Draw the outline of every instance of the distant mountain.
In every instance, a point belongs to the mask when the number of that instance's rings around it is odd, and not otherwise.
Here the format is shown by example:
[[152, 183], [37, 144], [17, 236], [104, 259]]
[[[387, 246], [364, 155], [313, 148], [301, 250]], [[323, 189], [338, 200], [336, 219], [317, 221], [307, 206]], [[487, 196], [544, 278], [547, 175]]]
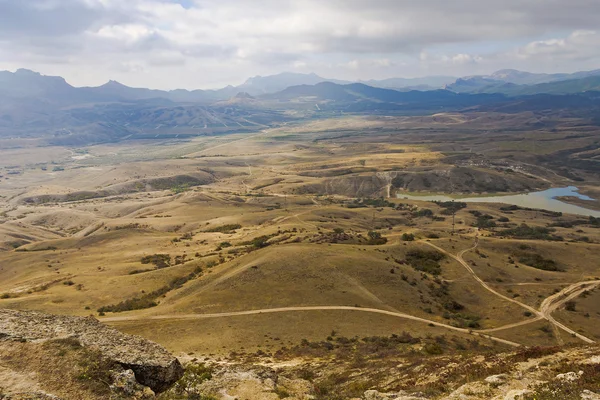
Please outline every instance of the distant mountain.
[[279, 92], [291, 86], [306, 85], [313, 85], [324, 82], [331, 82], [341, 84], [346, 84], [351, 82], [323, 78], [313, 73], [307, 74], [285, 72], [276, 75], [266, 76], [257, 76], [249, 79], [243, 84], [235, 88], [241, 92], [246, 92], [254, 96], [263, 94]]
[[446, 85], [456, 81], [457, 77], [445, 76], [426, 76], [428, 77], [412, 78], [392, 78], [380, 80], [371, 80], [358, 82], [371, 86], [381, 88], [398, 89], [427, 90], [440, 89]]
[[511, 69], [504, 69], [495, 72], [485, 78], [519, 85], [528, 85], [553, 81], [562, 79], [569, 74], [555, 74], [533, 73]]
[[89, 87], [79, 88], [78, 90], [88, 93], [90, 98], [95, 98], [112, 99], [116, 101], [139, 100], [162, 98], [168, 99], [169, 95], [167, 92], [142, 88], [132, 88], [115, 81], [110, 81], [107, 83], [98, 87]]
[[460, 79], [453, 84], [446, 86], [447, 89], [457, 93], [468, 93], [472, 94], [491, 93], [499, 93], [511, 96], [519, 96], [541, 94], [554, 94], [561, 95], [582, 93], [592, 91], [600, 91], [600, 76], [589, 76], [584, 78], [565, 80], [543, 83], [532, 85], [520, 85], [482, 78]]
[[[600, 76], [600, 70], [584, 71], [569, 74], [565, 73], [553, 74], [542, 74], [520, 71], [512, 69], [505, 69], [497, 71], [490, 75], [471, 76], [458, 79], [454, 82], [445, 86], [446, 89], [459, 93], [510, 93], [521, 94], [518, 86], [533, 86], [548, 83], [553, 83], [565, 81], [569, 81]], [[545, 88], [539, 85], [538, 89], [526, 90], [521, 93], [523, 94], [544, 93], [536, 90]], [[564, 93], [575, 93], [578, 91], [567, 91]]]
[[[475, 77], [459, 78], [455, 82], [445, 86], [445, 89], [458, 93], [486, 93], [491, 88], [501, 88], [507, 85], [514, 85], [509, 83], [499, 80], [481, 76], [473, 76]], [[501, 90], [496, 91], [501, 93]]]
[[340, 85], [329, 82], [324, 82], [314, 85], [303, 85], [290, 87], [280, 92], [261, 96], [261, 99], [282, 102], [297, 102], [318, 103], [321, 110], [341, 110], [349, 112], [365, 112], [371, 110], [429, 110], [456, 109], [505, 100], [505, 96], [497, 94], [458, 94], [448, 90], [414, 91], [402, 91], [372, 87], [364, 84], [356, 83], [345, 85]]
[[445, 85], [455, 81], [457, 77], [443, 76], [435, 76], [416, 78], [392, 78], [380, 80], [373, 80], [353, 82], [352, 81], [333, 79], [327, 79], [313, 73], [309, 74], [289, 73], [289, 72], [264, 77], [260, 76], [248, 79], [244, 84], [236, 87], [237, 90], [244, 91], [256, 96], [257, 95], [275, 93], [292, 86], [309, 85], [314, 85], [325, 82], [329, 82], [342, 85], [354, 83], [362, 83], [373, 87], [394, 89], [433, 90], [442, 88]]
[[[577, 110], [583, 115], [596, 115], [600, 100], [600, 75], [594, 75], [594, 71], [572, 74], [583, 78], [556, 81], [532, 85], [521, 85], [487, 77], [471, 77], [457, 80], [443, 89], [422, 91], [405, 88], [393, 89], [375, 87], [361, 83], [324, 82], [287, 86], [278, 92], [255, 95], [251, 92], [230, 86], [219, 90], [176, 90], [168, 91], [129, 87], [113, 80], [99, 87], [72, 87], [63, 78], [46, 76], [27, 70], [12, 72], [0, 72], [0, 137], [42, 138], [48, 144], [76, 145], [119, 140], [125, 138], [140, 139], [193, 137], [202, 134], [223, 134], [235, 132], [251, 132], [272, 126], [321, 114], [332, 115], [351, 113], [384, 114], [388, 112], [409, 114], [472, 110], [509, 112], [563, 110]], [[323, 78], [313, 74], [281, 74], [277, 76], [254, 78], [242, 86], [262, 91], [274, 90], [295, 81], [318, 81]], [[495, 74], [496, 78], [515, 80], [520, 73], [507, 71]], [[411, 80], [385, 80], [377, 84], [404, 84]]]
[[48, 95], [68, 95], [72, 94], [75, 88], [70, 85], [61, 77], [52, 77], [44, 76], [38, 73], [24, 69], [20, 69], [13, 73], [6, 71], [0, 71], [0, 93], [4, 96], [17, 98], [34, 97], [44, 97]]
[[141, 100], [160, 99], [174, 101], [180, 101], [184, 94], [191, 101], [208, 101], [212, 96], [202, 91], [174, 91], [170, 92], [140, 88], [132, 88], [115, 81], [111, 81], [99, 87], [74, 87], [69, 84], [61, 77], [46, 76], [29, 70], [20, 69], [13, 73], [6, 71], [0, 71], [0, 98], [9, 99], [20, 99], [31, 98], [57, 106], [85, 103], [104, 102], [136, 101]]

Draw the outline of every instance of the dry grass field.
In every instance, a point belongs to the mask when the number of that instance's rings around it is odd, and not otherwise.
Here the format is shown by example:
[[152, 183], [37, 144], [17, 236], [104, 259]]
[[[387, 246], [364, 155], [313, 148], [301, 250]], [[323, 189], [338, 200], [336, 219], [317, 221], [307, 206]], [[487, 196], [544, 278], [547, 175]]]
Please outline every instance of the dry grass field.
[[[572, 185], [585, 178], [584, 193], [600, 194], [598, 175], [586, 169], [561, 170], [541, 159], [558, 151], [586, 147], [592, 140], [589, 127], [573, 127], [568, 121], [554, 130], [541, 132], [535, 126], [535, 117], [526, 113], [512, 115], [476, 114], [441, 114], [425, 117], [344, 117], [270, 129], [254, 134], [202, 136], [187, 140], [140, 141], [72, 148], [24, 146], [16, 142], [0, 155], [0, 307], [39, 310], [59, 314], [94, 315], [126, 332], [144, 335], [177, 352], [199, 355], [276, 349], [297, 345], [301, 340], [323, 341], [333, 330], [346, 337], [387, 336], [405, 331], [421, 337], [451, 334], [504, 346], [598, 341], [600, 232], [598, 221], [575, 215], [561, 215], [526, 209], [507, 209], [503, 204], [471, 203], [455, 212], [455, 233], [448, 205], [401, 199], [401, 192], [482, 194], [518, 192]], [[532, 151], [524, 144], [541, 136], [545, 140]], [[577, 139], [563, 141], [576, 130], [581, 131]], [[593, 202], [576, 202], [594, 209]]]

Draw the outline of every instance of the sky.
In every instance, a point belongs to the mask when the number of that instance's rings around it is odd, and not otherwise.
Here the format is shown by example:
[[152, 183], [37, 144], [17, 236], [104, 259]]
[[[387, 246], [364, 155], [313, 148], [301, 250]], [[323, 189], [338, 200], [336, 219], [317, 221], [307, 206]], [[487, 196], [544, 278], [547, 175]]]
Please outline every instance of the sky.
[[316, 73], [327, 78], [359, 80], [436, 75], [462, 76], [491, 73], [498, 69], [511, 68], [536, 72], [570, 72], [600, 68], [600, 0], [257, 0], [0, 0], [0, 70], [30, 69], [48, 75], [59, 75], [75, 86], [98, 86], [112, 79], [131, 86], [164, 89], [184, 88], [188, 89], [215, 88], [243, 83], [248, 77], [283, 72]]

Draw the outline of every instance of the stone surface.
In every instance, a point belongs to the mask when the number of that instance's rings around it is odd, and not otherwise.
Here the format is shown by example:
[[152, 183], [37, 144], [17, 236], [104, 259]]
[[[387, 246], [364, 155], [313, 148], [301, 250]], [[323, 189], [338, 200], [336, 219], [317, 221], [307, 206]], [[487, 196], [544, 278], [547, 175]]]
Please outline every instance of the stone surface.
[[421, 400], [425, 399], [421, 397], [417, 397], [403, 393], [394, 393], [396, 394], [388, 393], [381, 393], [375, 390], [369, 390], [364, 393], [363, 398], [365, 400]]
[[584, 390], [581, 395], [581, 399], [584, 400], [600, 400], [600, 394], [594, 393], [588, 390]]
[[578, 373], [572, 372], [567, 372], [569, 373], [558, 374], [556, 377], [557, 381], [558, 380], [569, 382], [572, 382], [578, 380], [582, 373], [581, 371], [578, 375]]
[[92, 317], [55, 316], [37, 312], [0, 309], [0, 340], [35, 341], [74, 337], [84, 346], [97, 349], [106, 357], [133, 371], [137, 382], [152, 389], [156, 394], [165, 391], [183, 375], [184, 370], [179, 361], [160, 345], [140, 337], [122, 333], [101, 323]]
[[507, 380], [508, 376], [505, 374], [500, 374], [498, 375], [494, 375], [490, 376], [485, 379], [485, 382], [491, 384], [501, 384], [505, 382]]

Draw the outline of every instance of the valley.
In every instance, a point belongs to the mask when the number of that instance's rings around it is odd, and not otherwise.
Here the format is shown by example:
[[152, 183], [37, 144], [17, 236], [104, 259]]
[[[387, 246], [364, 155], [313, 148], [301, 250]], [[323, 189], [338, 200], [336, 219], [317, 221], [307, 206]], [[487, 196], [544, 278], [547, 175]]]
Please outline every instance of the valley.
[[[101, 312], [100, 319], [131, 333], [141, 333], [177, 351], [207, 353], [257, 351], [266, 333], [280, 338], [267, 348], [296, 344], [302, 339], [317, 340], [333, 329], [349, 337], [364, 335], [363, 317], [384, 336], [401, 330], [415, 334], [427, 328], [436, 334], [477, 335], [494, 345], [543, 344], [598, 340], [592, 324], [576, 331], [551, 318], [545, 308], [559, 309], [550, 296], [579, 283], [592, 294], [599, 276], [593, 261], [598, 253], [597, 221], [581, 215], [569, 215], [491, 203], [460, 203], [453, 235], [451, 204], [404, 199], [402, 193], [438, 190], [460, 195], [523, 192], [574, 183], [570, 175], [587, 176], [581, 193], [598, 188], [589, 171], [577, 169], [562, 175], [543, 165], [529, 165], [531, 154], [510, 150], [512, 139], [504, 133], [462, 143], [480, 125], [478, 116], [437, 115], [433, 117], [341, 118], [268, 129], [252, 135], [242, 134], [173, 141], [137, 141], [77, 148], [44, 147], [7, 151], [3, 161], [1, 245], [2, 306], [84, 316], [121, 303], [112, 311]], [[229, 339], [209, 340], [215, 330], [229, 330], [236, 333]], [[529, 328], [541, 322], [552, 328], [550, 335], [540, 335]], [[441, 132], [436, 119], [453, 119], [456, 125]], [[165, 256], [161, 264], [139, 262], [153, 254]], [[426, 257], [424, 267], [415, 266], [414, 253]], [[526, 263], [548, 263], [557, 268], [537, 269]], [[557, 133], [541, 133], [547, 141], [558, 140]], [[533, 232], [516, 233], [525, 223]], [[195, 332], [190, 338], [172, 332]], [[573, 265], [572, 253], [581, 261]], [[450, 187], [435, 183], [440, 178]]]
[[[35, 137], [0, 137], [0, 308], [73, 316], [91, 316], [120, 331], [155, 341], [188, 363], [205, 362], [218, 368], [282, 365], [285, 374], [297, 375], [315, 362], [340, 374], [366, 372], [361, 363], [369, 361], [370, 389], [424, 391], [424, 384], [390, 383], [381, 374], [393, 360], [430, 363], [439, 356], [459, 359], [522, 350], [529, 347], [578, 349], [598, 343], [600, 276], [596, 261], [600, 253], [600, 181], [597, 164], [598, 128], [588, 114], [526, 111], [507, 112], [464, 109], [460, 111], [368, 114], [325, 111], [321, 116], [287, 107], [263, 120], [263, 112], [243, 117], [245, 122], [230, 130], [233, 120], [219, 119], [222, 126], [195, 133], [176, 124], [173, 116], [151, 136], [139, 125], [135, 133], [92, 143], [73, 133], [67, 141]], [[465, 382], [456, 380], [456, 386], [436, 387], [429, 398], [441, 398]], [[390, 353], [378, 361], [367, 354], [373, 345]], [[324, 384], [335, 376], [319, 371], [315, 383]], [[339, 382], [347, 396], [361, 392]], [[322, 110], [335, 103], [324, 101]]]

